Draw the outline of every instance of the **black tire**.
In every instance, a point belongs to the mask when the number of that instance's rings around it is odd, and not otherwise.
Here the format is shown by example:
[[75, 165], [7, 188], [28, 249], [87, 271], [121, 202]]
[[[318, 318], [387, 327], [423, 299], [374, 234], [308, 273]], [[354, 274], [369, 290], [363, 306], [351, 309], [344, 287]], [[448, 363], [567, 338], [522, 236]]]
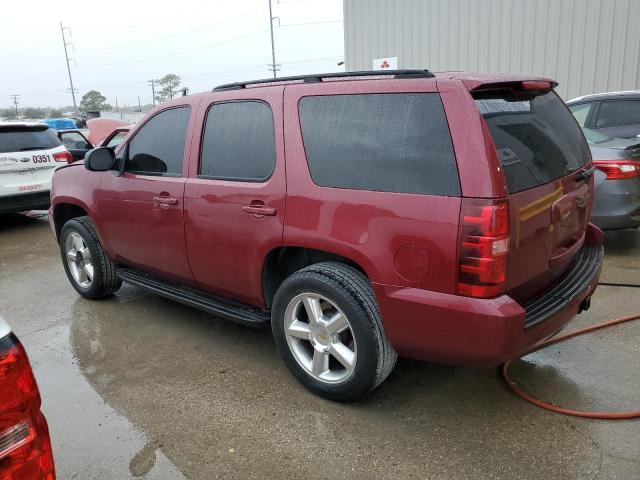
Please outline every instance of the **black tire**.
[[[116, 267], [101, 247], [99, 240], [92, 222], [88, 217], [82, 216], [70, 220], [65, 223], [61, 231], [59, 242], [61, 256], [66, 275], [74, 288], [82, 297], [89, 299], [102, 299], [110, 296], [120, 288], [122, 282], [118, 277], [116, 273]], [[91, 255], [94, 274], [90, 286], [84, 287], [76, 281], [71, 272], [68, 263], [65, 248], [67, 237], [73, 232], [77, 233], [85, 243]]]
[[[395, 365], [397, 357], [385, 334], [379, 309], [371, 286], [366, 276], [356, 269], [347, 265], [336, 262], [321, 262], [307, 267], [289, 276], [281, 285], [276, 293], [273, 304], [271, 324], [276, 347], [291, 372], [306, 388], [323, 397], [336, 401], [347, 402], [356, 400], [364, 396], [378, 386], [389, 376]], [[285, 312], [290, 302], [303, 293], [317, 294], [332, 302], [347, 316], [354, 339], [358, 346], [355, 366], [350, 376], [340, 383], [328, 383], [314, 377], [298, 363], [288, 344], [285, 332]]]

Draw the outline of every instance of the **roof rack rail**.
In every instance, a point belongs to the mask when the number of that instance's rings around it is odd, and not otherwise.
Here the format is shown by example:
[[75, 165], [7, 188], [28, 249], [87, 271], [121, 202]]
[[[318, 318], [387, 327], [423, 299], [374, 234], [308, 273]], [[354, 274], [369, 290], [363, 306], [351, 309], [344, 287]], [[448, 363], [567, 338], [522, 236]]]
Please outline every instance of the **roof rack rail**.
[[434, 78], [433, 73], [425, 69], [406, 69], [402, 70], [359, 71], [343, 72], [336, 72], [320, 74], [312, 74], [293, 76], [263, 79], [223, 84], [215, 87], [213, 91], [241, 89], [251, 85], [267, 84], [301, 80], [305, 83], [315, 83], [320, 82], [327, 78], [367, 77], [372, 76], [391, 76], [394, 78]]

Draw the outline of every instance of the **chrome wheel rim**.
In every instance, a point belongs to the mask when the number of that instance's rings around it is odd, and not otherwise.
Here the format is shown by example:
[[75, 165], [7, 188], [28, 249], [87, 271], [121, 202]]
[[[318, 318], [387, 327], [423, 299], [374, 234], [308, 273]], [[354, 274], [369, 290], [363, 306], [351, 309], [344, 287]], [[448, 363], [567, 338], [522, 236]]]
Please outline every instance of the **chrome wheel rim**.
[[299, 365], [316, 380], [326, 383], [333, 384], [344, 382], [353, 374], [357, 359], [357, 347], [355, 337], [347, 316], [331, 301], [324, 297], [311, 293], [302, 293], [292, 299], [286, 309], [284, 323], [285, 336], [290, 350]]
[[72, 276], [77, 284], [84, 288], [90, 287], [94, 277], [94, 269], [91, 254], [85, 242], [79, 234], [75, 232], [71, 232], [67, 237], [65, 243], [65, 248], [67, 263]]

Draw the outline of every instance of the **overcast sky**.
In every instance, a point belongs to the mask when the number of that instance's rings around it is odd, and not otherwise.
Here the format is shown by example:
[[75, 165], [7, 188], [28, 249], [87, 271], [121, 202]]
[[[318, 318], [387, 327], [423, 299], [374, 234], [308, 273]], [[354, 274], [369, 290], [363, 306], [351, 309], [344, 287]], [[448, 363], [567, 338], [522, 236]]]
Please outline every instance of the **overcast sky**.
[[[90, 89], [100, 90], [113, 106], [117, 96], [119, 105], [135, 105], [139, 96], [143, 104], [151, 102], [151, 89], [146, 81], [170, 73], [179, 74], [192, 93], [208, 90], [219, 83], [272, 76], [266, 65], [271, 62], [268, 8], [268, 0], [183, 0], [171, 2], [128, 0], [111, 0], [107, 2], [80, 0], [3, 1], [3, 40], [0, 44], [0, 107], [11, 107], [10, 94], [20, 94], [20, 106], [59, 106], [72, 104], [59, 23], [71, 29], [71, 34], [65, 32], [70, 43], [71, 69], [78, 100]], [[282, 64], [280, 75], [342, 70], [336, 63], [343, 60], [342, 0], [273, 0], [273, 15], [280, 17], [280, 26], [274, 21], [277, 62]]]

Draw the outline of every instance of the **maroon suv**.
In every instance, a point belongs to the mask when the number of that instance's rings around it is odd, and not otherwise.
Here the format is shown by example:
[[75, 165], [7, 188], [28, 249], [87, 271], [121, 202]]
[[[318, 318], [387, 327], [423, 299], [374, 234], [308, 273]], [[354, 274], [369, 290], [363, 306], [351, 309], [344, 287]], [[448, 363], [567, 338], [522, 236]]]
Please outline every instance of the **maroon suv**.
[[211, 92], [188, 96], [161, 104], [146, 116], [115, 150], [96, 148], [80, 163], [60, 168], [54, 176], [50, 222], [60, 247], [64, 268], [74, 288], [85, 298], [98, 299], [115, 293], [123, 280], [178, 301], [248, 325], [271, 324], [276, 346], [293, 374], [311, 391], [342, 402], [360, 397], [379, 385], [391, 372], [398, 356], [457, 365], [496, 366], [557, 332], [588, 305], [600, 273], [603, 254], [601, 231], [589, 223], [593, 194], [593, 168], [587, 143], [568, 109], [553, 90], [556, 84], [548, 79], [410, 70], [316, 75], [222, 85]]

